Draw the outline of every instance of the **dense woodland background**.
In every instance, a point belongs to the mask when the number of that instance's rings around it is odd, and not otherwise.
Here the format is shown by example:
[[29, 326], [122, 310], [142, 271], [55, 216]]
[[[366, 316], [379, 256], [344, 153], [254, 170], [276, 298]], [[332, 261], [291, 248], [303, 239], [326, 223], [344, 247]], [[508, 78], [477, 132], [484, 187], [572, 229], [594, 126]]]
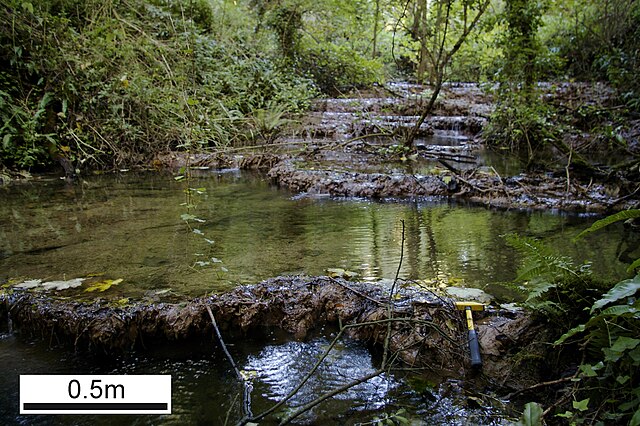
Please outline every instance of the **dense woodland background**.
[[[559, 139], [563, 124], [577, 124], [586, 131], [595, 132], [602, 144], [627, 151], [632, 143], [640, 104], [639, 74], [640, 6], [635, 0], [430, 0], [148, 0], [2, 0], [0, 8], [0, 115], [2, 119], [0, 157], [3, 168], [42, 170], [60, 161], [77, 170], [147, 165], [156, 153], [169, 150], [215, 148], [246, 144], [287, 116], [305, 111], [314, 97], [340, 94], [397, 79], [431, 84], [436, 94], [443, 82], [478, 82], [495, 92], [500, 102], [484, 138], [497, 146], [524, 147], [533, 152], [537, 146]], [[583, 105], [575, 111], [559, 111], [539, 101], [537, 82], [604, 82], [616, 91], [616, 103], [605, 108]]]

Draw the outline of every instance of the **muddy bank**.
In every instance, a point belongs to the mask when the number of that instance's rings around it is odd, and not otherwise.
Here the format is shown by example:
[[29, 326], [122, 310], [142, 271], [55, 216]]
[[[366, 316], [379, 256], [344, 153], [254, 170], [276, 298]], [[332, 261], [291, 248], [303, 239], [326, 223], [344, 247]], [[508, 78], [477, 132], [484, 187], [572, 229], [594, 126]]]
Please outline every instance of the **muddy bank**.
[[[22, 334], [39, 336], [52, 344], [63, 344], [77, 349], [109, 353], [143, 349], [156, 344], [178, 344], [182, 341], [193, 340], [215, 344], [213, 327], [206, 306], [211, 309], [225, 338], [231, 340], [253, 333], [263, 333], [272, 327], [284, 330], [299, 340], [327, 325], [368, 324], [348, 329], [348, 334], [379, 349], [383, 348], [387, 331], [387, 291], [379, 285], [353, 282], [327, 277], [277, 277], [256, 285], [240, 287], [230, 292], [180, 303], [132, 304], [120, 307], [106, 301], [78, 302], [25, 291], [3, 294], [0, 300], [3, 327], [10, 327]], [[461, 311], [456, 310], [450, 299], [442, 298], [430, 292], [408, 287], [399, 290], [399, 296], [394, 298], [392, 332], [388, 348], [406, 365], [426, 368], [443, 376], [462, 377], [470, 374], [465, 325]], [[512, 361], [521, 348], [529, 347], [540, 335], [524, 316], [500, 310], [479, 313], [479, 332], [485, 364], [483, 378], [506, 387], [518, 389], [538, 379], [537, 366], [526, 365], [526, 380], [522, 380], [523, 374], [513, 372], [523, 366]]]

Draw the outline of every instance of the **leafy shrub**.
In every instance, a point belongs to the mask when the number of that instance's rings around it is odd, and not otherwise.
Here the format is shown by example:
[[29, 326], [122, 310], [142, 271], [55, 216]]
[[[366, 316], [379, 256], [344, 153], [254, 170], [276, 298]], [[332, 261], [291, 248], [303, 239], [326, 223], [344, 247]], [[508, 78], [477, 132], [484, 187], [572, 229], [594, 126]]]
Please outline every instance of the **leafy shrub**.
[[330, 43], [311, 44], [303, 48], [295, 65], [300, 72], [310, 77], [321, 91], [327, 94], [334, 95], [356, 88], [367, 86], [383, 81], [383, 66], [381, 62], [371, 59], [367, 59], [355, 51], [347, 47]]
[[288, 113], [303, 110], [314, 93], [307, 79], [289, 77], [279, 66], [276, 57], [265, 54], [264, 45], [250, 40], [215, 36], [211, 30], [217, 17], [206, 0], [133, 0], [126, 2], [110, 2], [66, 0], [33, 0], [27, 2], [12, 0], [0, 4], [0, 115], [3, 119], [0, 135], [0, 159], [5, 166], [18, 167], [45, 166], [55, 159], [66, 158], [75, 168], [92, 167], [119, 167], [148, 163], [156, 153], [172, 149], [192, 149], [221, 146], [242, 142], [247, 138], [248, 117], [253, 109], [280, 108]]
[[[582, 351], [581, 360], [572, 379], [572, 385], [558, 403], [572, 400], [571, 407], [555, 416], [571, 420], [571, 424], [596, 423], [640, 425], [640, 302], [637, 298], [640, 287], [640, 275], [621, 281], [610, 288], [595, 286], [587, 266], [576, 267], [570, 259], [553, 253], [540, 242], [529, 238], [510, 236], [509, 243], [528, 256], [517, 280], [527, 280], [532, 288], [527, 301], [530, 306], [556, 325], [560, 324], [559, 330], [562, 335], [553, 343], [555, 347], [569, 346], [570, 351]], [[640, 217], [640, 210], [627, 210], [615, 214], [598, 221], [575, 238], [578, 239], [619, 221], [636, 220]], [[640, 268], [640, 259], [636, 259], [627, 270], [631, 272]], [[572, 354], [572, 363], [577, 358]]]

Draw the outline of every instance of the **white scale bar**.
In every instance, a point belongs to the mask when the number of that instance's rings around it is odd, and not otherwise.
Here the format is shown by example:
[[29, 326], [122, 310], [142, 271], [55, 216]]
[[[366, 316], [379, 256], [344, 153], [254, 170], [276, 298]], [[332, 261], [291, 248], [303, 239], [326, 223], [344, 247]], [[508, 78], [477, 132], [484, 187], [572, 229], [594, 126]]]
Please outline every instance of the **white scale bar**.
[[20, 414], [171, 414], [171, 375], [20, 375]]

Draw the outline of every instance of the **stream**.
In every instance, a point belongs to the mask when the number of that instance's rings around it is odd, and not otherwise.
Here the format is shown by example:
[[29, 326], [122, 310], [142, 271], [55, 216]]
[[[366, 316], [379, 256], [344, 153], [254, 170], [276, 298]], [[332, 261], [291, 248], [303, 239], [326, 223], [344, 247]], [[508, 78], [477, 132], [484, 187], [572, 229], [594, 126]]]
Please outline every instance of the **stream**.
[[[0, 283], [14, 284], [27, 280], [111, 279], [123, 281], [100, 293], [86, 293], [83, 287], [58, 293], [86, 300], [96, 297], [144, 300], [181, 300], [227, 290], [278, 275], [295, 274], [321, 275], [332, 269], [356, 272], [358, 280], [387, 283], [394, 278], [401, 257], [403, 220], [405, 227], [405, 242], [400, 277], [431, 285], [479, 288], [492, 295], [498, 304], [522, 300], [523, 293], [508, 283], [516, 277], [521, 256], [506, 244], [504, 235], [511, 233], [541, 238], [553, 249], [578, 261], [592, 260], [594, 273], [614, 279], [623, 275], [626, 264], [615, 259], [625, 233], [622, 227], [612, 227], [576, 246], [570, 239], [595, 220], [592, 216], [522, 211], [495, 210], [456, 203], [443, 199], [389, 200], [335, 199], [327, 197], [300, 197], [270, 185], [264, 175], [234, 170], [218, 171], [201, 170], [188, 180], [177, 180], [171, 174], [156, 173], [89, 176], [73, 187], [55, 178], [0, 189]], [[0, 397], [0, 416], [3, 424], [223, 424], [239, 384], [214, 342], [205, 342], [193, 348], [162, 348], [110, 358], [75, 354], [24, 334], [5, 333], [0, 334], [0, 387], [6, 391]], [[166, 416], [18, 416], [18, 374], [173, 374], [173, 414]], [[477, 398], [458, 381], [391, 374], [376, 378], [316, 408], [301, 423], [350, 424], [371, 421], [374, 415], [391, 414], [404, 407], [417, 424], [504, 424], [510, 414], [500, 407], [474, 405]], [[274, 332], [258, 340], [234, 341], [230, 348], [240, 368], [255, 372], [253, 407], [257, 413], [287, 393], [327, 347], [335, 330], [319, 330], [318, 335], [300, 343]], [[321, 392], [373, 371], [379, 362], [362, 343], [345, 339], [315, 380], [307, 384], [289, 405], [294, 407], [312, 399]]]

